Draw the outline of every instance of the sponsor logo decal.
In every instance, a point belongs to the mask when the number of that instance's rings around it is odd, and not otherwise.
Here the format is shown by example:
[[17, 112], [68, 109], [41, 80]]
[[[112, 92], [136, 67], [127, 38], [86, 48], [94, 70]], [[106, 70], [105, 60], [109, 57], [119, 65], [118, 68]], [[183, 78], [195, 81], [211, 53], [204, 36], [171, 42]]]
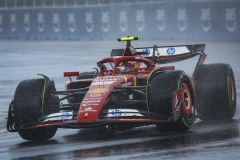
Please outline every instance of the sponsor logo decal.
[[85, 111], [89, 111], [93, 109], [90, 107], [87, 108], [85, 108]]
[[115, 116], [121, 116], [121, 110], [116, 109], [112, 111], [112, 115]]
[[70, 116], [69, 112], [66, 112], [62, 113], [63, 114], [59, 117], [63, 120], [66, 119], [68, 119], [70, 118]]
[[94, 82], [90, 85], [109, 85], [115, 83], [117, 81], [101, 81], [97, 82]]
[[103, 95], [99, 94], [90, 94], [89, 97], [101, 97]]
[[[90, 105], [91, 106], [99, 106], [99, 105], [101, 101], [101, 99], [97, 99], [93, 100], [95, 99], [91, 100], [86, 98], [87, 99], [84, 99], [81, 104], [81, 105], [85, 107]], [[84, 109], [86, 110], [90, 110], [93, 108], [89, 107], [87, 108]]]
[[85, 113], [84, 116], [84, 118], [87, 118], [88, 117], [88, 113]]
[[90, 92], [91, 93], [95, 94], [104, 93], [108, 91], [108, 89], [106, 88], [93, 88], [95, 89], [91, 89]]
[[170, 55], [171, 55], [175, 54], [176, 50], [175, 52], [175, 48], [168, 48], [167, 50], [167, 54]]
[[98, 100], [84, 100], [83, 103], [100, 103], [102, 101]]
[[[91, 100], [89, 101], [94, 100], [101, 100], [101, 97], [88, 97], [90, 98], [84, 98], [84, 100], [88, 101]], [[96, 95], [95, 93], [94, 95]], [[99, 95], [101, 96], [101, 94]]]
[[142, 56], [147, 57], [150, 55], [150, 50], [147, 48], [143, 50], [143, 52], [147, 52], [148, 53]]
[[44, 119], [43, 122], [55, 121], [58, 120], [68, 120], [72, 119], [73, 114], [72, 110], [71, 112], [67, 112], [55, 113], [48, 115], [47, 118]]
[[[88, 107], [83, 110], [84, 113], [91, 112], [97, 112], [97, 110], [96, 110], [91, 107]], [[81, 112], [81, 111], [80, 110], [80, 112]]]
[[138, 110], [132, 109], [109, 109], [108, 113], [108, 117], [119, 117], [134, 116], [139, 116], [143, 117], [144, 116], [140, 113], [139, 112]]

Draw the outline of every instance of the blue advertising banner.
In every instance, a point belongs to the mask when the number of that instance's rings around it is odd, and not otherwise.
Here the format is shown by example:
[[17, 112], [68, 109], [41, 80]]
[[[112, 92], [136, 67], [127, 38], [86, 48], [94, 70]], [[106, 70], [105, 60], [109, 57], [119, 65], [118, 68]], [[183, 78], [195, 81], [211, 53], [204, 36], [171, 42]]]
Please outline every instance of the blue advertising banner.
[[68, 7], [58, 7], [10, 8], [8, 9], [4, 8], [0, 9], [0, 38], [24, 38], [51, 39], [68, 39], [87, 40], [91, 39], [95, 40], [104, 39], [110, 39], [118, 37], [131, 35], [136, 36], [140, 36], [146, 39], [151, 39], [155, 38], [160, 39], [200, 39], [233, 40], [240, 40], [240, 1], [231, 1], [209, 2], [205, 1], [201, 2], [170, 2], [164, 1], [147, 3], [131, 4], [112, 4], [88, 6]]

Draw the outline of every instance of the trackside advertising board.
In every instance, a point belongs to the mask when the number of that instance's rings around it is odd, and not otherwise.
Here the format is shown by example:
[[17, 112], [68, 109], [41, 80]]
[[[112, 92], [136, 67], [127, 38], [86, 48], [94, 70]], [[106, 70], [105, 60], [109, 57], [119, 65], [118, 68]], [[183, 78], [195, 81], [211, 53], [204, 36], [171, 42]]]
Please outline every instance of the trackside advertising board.
[[145, 39], [192, 39], [233, 40], [240, 40], [240, 1], [236, 0], [230, 1], [184, 1], [172, 2], [168, 1], [133, 3], [88, 5], [78, 6], [67, 6], [61, 7], [57, 6], [13, 7], [9, 8], [5, 7], [0, 8], [0, 38], [12, 38], [55, 39], [99, 40], [110, 39], [131, 35], [135, 36], [139, 36]]

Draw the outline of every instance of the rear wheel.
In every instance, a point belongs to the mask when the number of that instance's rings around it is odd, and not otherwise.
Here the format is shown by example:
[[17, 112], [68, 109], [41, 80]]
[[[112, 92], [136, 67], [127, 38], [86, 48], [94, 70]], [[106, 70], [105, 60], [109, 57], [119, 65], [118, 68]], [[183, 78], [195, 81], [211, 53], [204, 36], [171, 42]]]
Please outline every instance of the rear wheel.
[[206, 64], [197, 67], [194, 73], [195, 82], [196, 86], [196, 106], [197, 112], [202, 120], [227, 120], [231, 119], [235, 115], [236, 109], [236, 90], [234, 76], [233, 72], [231, 68], [228, 64]]
[[148, 100], [149, 104], [149, 111], [168, 116], [172, 116], [174, 107], [178, 107], [180, 113], [177, 119], [173, 122], [160, 123], [156, 125], [160, 130], [165, 131], [182, 131], [190, 129], [195, 117], [195, 109], [194, 104], [195, 102], [193, 89], [190, 81], [187, 75], [183, 71], [175, 71], [171, 71], [161, 72], [155, 75], [150, 83], [149, 90], [148, 94], [150, 95]]
[[[51, 81], [49, 85], [45, 88], [46, 83], [45, 83], [44, 79], [30, 79], [32, 80], [27, 80], [20, 82], [16, 89], [13, 102], [14, 108], [13, 112], [15, 124], [15, 128], [20, 129], [24, 126], [28, 125], [32, 123], [38, 122], [40, 118], [41, 117], [48, 114], [53, 113], [59, 112], [59, 110], [58, 103], [59, 105], [58, 97], [52, 93], [56, 91], [53, 81]], [[56, 132], [57, 128], [38, 128], [36, 129], [29, 129], [21, 131], [19, 131], [19, 135], [24, 139], [29, 140], [45, 140], [53, 137]], [[50, 105], [55, 105], [58, 107], [53, 107]]]

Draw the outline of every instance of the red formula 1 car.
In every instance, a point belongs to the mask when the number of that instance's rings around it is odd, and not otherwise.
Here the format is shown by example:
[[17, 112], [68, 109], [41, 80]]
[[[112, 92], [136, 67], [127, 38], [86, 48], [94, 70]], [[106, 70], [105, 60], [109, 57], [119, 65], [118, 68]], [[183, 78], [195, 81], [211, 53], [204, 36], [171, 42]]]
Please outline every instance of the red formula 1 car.
[[[65, 72], [64, 75], [70, 79], [66, 85], [66, 90], [60, 91], [56, 90], [53, 80], [43, 74], [41, 79], [31, 79], [20, 82], [16, 89], [14, 97], [9, 107], [7, 126], [8, 131], [12, 132], [16, 131], [23, 139], [40, 141], [52, 138], [56, 132], [58, 128], [79, 128], [102, 127], [111, 130], [127, 129], [139, 126], [155, 124], [161, 131], [182, 131], [190, 129], [197, 115], [203, 120], [230, 119], [233, 117], [236, 111], [236, 93], [234, 75], [231, 67], [227, 64], [203, 64], [206, 57], [204, 52], [205, 44], [201, 44], [170, 46], [158, 46], [138, 48], [134, 48], [130, 45], [132, 40], [138, 40], [138, 37], [126, 37], [117, 39], [120, 41], [127, 41], [127, 45], [125, 49], [113, 49], [111, 53], [111, 57], [103, 59], [97, 62], [96, 72], [92, 72], [84, 73], [79, 75], [79, 72]], [[187, 76], [185, 72], [181, 70], [175, 70], [175, 66], [159, 66], [159, 64], [170, 63], [187, 59], [198, 55], [200, 56], [192, 76]], [[76, 80], [71, 79], [72, 76], [77, 76]]]

